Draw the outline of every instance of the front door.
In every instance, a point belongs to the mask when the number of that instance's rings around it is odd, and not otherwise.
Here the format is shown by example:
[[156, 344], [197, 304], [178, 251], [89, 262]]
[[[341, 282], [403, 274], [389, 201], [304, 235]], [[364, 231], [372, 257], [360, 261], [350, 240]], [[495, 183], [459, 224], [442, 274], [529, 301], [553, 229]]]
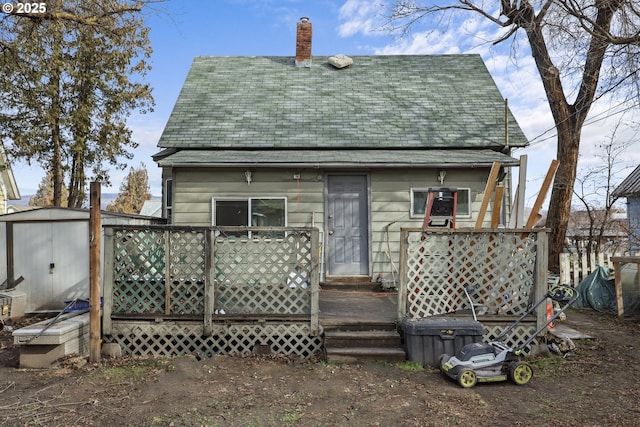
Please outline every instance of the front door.
[[367, 175], [329, 175], [327, 183], [327, 208], [326, 212], [327, 248], [328, 276], [357, 276], [369, 274], [368, 237], [368, 206]]

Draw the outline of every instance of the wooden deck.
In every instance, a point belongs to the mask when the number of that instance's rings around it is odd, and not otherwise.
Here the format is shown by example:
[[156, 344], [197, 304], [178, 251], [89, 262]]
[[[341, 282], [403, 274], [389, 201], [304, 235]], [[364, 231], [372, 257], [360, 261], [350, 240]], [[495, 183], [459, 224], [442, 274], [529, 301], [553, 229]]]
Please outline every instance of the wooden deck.
[[347, 290], [323, 289], [320, 293], [319, 302], [320, 316], [320, 324], [325, 328], [336, 325], [368, 325], [372, 324], [389, 325], [394, 324], [398, 315], [397, 292], [380, 292], [360, 290]]

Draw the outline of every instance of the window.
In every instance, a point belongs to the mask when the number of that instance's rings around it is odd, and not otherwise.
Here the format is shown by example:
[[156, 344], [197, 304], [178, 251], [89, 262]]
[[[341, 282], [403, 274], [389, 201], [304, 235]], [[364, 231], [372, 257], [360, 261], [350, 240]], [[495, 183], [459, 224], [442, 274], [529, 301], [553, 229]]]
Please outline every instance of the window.
[[173, 199], [173, 192], [172, 179], [166, 179], [165, 182], [164, 192], [165, 204], [164, 202], [165, 210], [165, 217], [168, 223], [172, 223]]
[[[247, 199], [213, 199], [213, 225], [220, 226], [238, 226], [242, 227], [251, 226], [265, 227], [274, 226], [286, 226], [286, 198], [249, 198]], [[243, 232], [232, 233], [237, 236], [247, 235]]]
[[[428, 188], [411, 188], [411, 218], [423, 218], [425, 214], [425, 211], [428, 194]], [[457, 190], [456, 217], [470, 217], [471, 215], [469, 199], [470, 200], [470, 188], [458, 188]]]

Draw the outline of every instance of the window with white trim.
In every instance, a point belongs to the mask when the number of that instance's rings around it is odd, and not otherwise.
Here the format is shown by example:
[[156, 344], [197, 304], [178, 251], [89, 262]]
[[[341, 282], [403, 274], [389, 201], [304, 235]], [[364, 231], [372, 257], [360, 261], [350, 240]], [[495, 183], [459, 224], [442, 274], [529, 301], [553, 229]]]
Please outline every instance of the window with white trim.
[[[411, 200], [411, 212], [410, 214], [412, 218], [423, 218], [425, 214], [425, 211], [429, 188], [411, 188], [410, 192]], [[457, 188], [456, 213], [456, 217], [471, 217], [470, 204], [469, 202], [470, 198], [470, 188]]]
[[[251, 226], [253, 227], [286, 226], [287, 220], [286, 198], [282, 197], [268, 198], [270, 197], [258, 197], [254, 198], [212, 198], [213, 226], [237, 226], [244, 227]], [[243, 231], [232, 234], [238, 236], [247, 235]]]

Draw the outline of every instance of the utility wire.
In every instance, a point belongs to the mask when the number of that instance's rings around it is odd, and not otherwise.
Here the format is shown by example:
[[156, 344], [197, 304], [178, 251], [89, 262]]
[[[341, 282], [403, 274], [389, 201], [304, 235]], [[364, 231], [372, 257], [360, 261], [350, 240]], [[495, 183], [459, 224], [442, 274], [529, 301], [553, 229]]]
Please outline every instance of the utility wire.
[[[619, 111], [612, 111], [620, 106], [625, 104], [625, 102], [620, 102], [619, 104], [604, 111], [585, 121], [583, 128], [614, 116], [628, 111], [638, 107], [640, 103], [635, 103]], [[544, 138], [541, 138], [545, 135], [556, 130], [557, 125], [554, 126], [546, 130], [533, 138], [529, 142], [528, 148], [538, 144], [557, 137], [557, 135], [550, 135]], [[607, 114], [602, 117], [597, 117], [602, 115]]]

